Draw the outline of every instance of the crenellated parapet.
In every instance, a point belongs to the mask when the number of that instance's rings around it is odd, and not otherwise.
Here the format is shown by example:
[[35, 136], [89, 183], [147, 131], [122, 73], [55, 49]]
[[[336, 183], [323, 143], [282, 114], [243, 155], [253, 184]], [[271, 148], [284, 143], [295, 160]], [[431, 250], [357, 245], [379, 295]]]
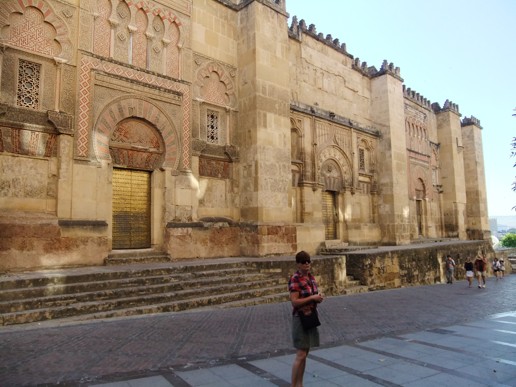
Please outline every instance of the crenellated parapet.
[[464, 118], [461, 122], [461, 126], [463, 127], [465, 126], [474, 125], [482, 129], [482, 127], [480, 123], [480, 120], [473, 116], [469, 117], [464, 117]]
[[378, 72], [372, 75], [373, 76], [375, 77], [387, 74], [391, 75], [402, 80], [400, 76], [400, 69], [399, 67], [395, 67], [393, 63], [391, 61], [390, 63], [386, 60], [384, 60]]
[[431, 110], [432, 108], [431, 101], [421, 95], [410, 88], [407, 88], [404, 84], [403, 87], [403, 93], [405, 97], [406, 98], [418, 104], [419, 105]]
[[360, 72], [362, 74], [371, 78], [384, 75], [389, 74], [403, 81], [400, 75], [400, 67], [395, 67], [392, 62], [390, 63], [386, 60], [383, 61], [379, 71], [375, 66], [368, 66], [366, 61], [361, 62], [359, 58], [355, 58], [352, 67], [353, 69]]
[[366, 62], [361, 62], [359, 58], [354, 59], [353, 55], [347, 52], [346, 45], [345, 43], [340, 43], [339, 38], [333, 38], [331, 34], [324, 35], [324, 34], [320, 32], [318, 33], [315, 25], [313, 24], [307, 25], [304, 19], [302, 19], [298, 22], [297, 16], [293, 16], [291, 24], [289, 28], [289, 36], [300, 41], [303, 33], [308, 35], [322, 43], [336, 50], [354, 60], [352, 64], [352, 68], [366, 76], [371, 78], [388, 74], [393, 76], [403, 81], [400, 75], [400, 68], [394, 66], [394, 64], [384, 60], [379, 70], [373, 66], [368, 66]]
[[446, 111], [451, 111], [456, 113], [460, 115], [459, 106], [459, 105], [452, 102], [447, 99], [445, 102], [443, 107], [441, 108], [439, 104], [434, 102], [431, 106], [434, 112], [438, 113]]
[[361, 62], [359, 58], [355, 58], [352, 65], [352, 68], [366, 76], [371, 77], [378, 73], [378, 71], [376, 67], [372, 66], [368, 66], [367, 62]]
[[353, 59], [353, 56], [348, 53], [346, 47], [346, 43], [341, 43], [338, 38], [333, 38], [331, 34], [327, 34], [325, 37], [323, 33], [318, 33], [316, 28], [314, 24], [310, 24], [308, 27], [304, 19], [302, 19], [298, 22], [297, 16], [293, 16], [291, 25], [289, 29], [289, 35], [293, 38], [300, 40], [303, 33], [308, 35], [326, 45]]

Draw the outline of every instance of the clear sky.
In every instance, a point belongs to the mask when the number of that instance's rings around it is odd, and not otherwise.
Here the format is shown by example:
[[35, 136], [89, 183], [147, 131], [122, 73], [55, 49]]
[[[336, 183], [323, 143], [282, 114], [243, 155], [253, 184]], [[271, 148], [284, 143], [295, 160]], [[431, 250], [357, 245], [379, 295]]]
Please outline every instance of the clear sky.
[[443, 106], [446, 99], [458, 104], [462, 118], [474, 116], [481, 122], [489, 216], [516, 216], [512, 207], [516, 206], [516, 193], [512, 191], [512, 184], [516, 179], [516, 157], [511, 157], [511, 142], [516, 133], [516, 94], [516, 0], [510, 0], [367, 0], [286, 0], [286, 7], [291, 17], [295, 15], [299, 20], [304, 19], [307, 25], [314, 24], [318, 33], [328, 34], [346, 44], [347, 52], [379, 70], [384, 59], [398, 67], [405, 84], [432, 102], [436, 102]]

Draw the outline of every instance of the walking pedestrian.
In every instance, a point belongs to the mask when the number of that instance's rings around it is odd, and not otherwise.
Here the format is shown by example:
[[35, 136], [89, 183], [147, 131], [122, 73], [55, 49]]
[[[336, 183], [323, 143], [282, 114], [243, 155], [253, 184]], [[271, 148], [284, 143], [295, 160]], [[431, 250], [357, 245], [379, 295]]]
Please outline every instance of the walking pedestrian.
[[468, 256], [465, 263], [464, 262], [464, 267], [466, 274], [466, 278], [468, 282], [468, 287], [471, 288], [472, 286], [473, 279], [474, 273], [474, 266], [470, 256]]
[[501, 271], [501, 266], [499, 261], [497, 257], [495, 257], [493, 261], [492, 266], [493, 272], [496, 277], [497, 280], [500, 279]]
[[317, 304], [321, 303], [324, 299], [323, 295], [319, 294], [316, 281], [310, 270], [311, 268], [311, 259], [309, 254], [305, 251], [301, 251], [296, 254], [296, 260], [297, 270], [291, 277], [288, 284], [290, 299], [293, 307], [292, 316], [292, 334], [293, 344], [297, 351], [292, 367], [291, 384], [292, 387], [302, 387], [306, 361], [310, 348], [320, 346], [318, 327], [305, 329], [302, 324], [300, 317], [300, 313], [317, 313]]
[[478, 282], [478, 288], [485, 288], [486, 286], [486, 276], [487, 262], [485, 256], [482, 256], [479, 254], [476, 259], [474, 263], [474, 267], [475, 269]]
[[503, 258], [501, 258], [499, 259], [500, 265], [500, 274], [501, 272], [500, 277], [503, 278], [504, 278], [505, 270], [505, 264]]
[[455, 265], [456, 265], [454, 260], [452, 259], [451, 255], [447, 255], [446, 262], [446, 272], [447, 284], [452, 284], [453, 282]]

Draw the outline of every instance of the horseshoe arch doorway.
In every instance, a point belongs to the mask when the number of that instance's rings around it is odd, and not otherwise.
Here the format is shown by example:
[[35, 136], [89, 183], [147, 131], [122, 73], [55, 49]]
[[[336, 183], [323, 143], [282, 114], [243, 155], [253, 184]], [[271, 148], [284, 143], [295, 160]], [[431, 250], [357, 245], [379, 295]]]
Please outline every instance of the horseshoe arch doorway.
[[143, 119], [132, 117], [121, 120], [112, 132], [109, 144], [109, 150], [113, 164], [112, 184], [113, 188], [112, 215], [112, 249], [137, 249], [150, 248], [152, 236], [151, 215], [151, 192], [152, 188], [151, 184], [153, 171], [162, 165], [164, 157], [164, 143], [161, 135], [154, 125]]

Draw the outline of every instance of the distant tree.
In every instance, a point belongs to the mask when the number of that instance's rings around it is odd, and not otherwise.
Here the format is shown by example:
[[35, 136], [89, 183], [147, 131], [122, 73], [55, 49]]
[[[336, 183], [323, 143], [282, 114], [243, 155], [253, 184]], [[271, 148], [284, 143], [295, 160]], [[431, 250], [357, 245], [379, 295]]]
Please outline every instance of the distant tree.
[[516, 247], [516, 234], [512, 233], [508, 233], [501, 239], [500, 244], [504, 247]]

